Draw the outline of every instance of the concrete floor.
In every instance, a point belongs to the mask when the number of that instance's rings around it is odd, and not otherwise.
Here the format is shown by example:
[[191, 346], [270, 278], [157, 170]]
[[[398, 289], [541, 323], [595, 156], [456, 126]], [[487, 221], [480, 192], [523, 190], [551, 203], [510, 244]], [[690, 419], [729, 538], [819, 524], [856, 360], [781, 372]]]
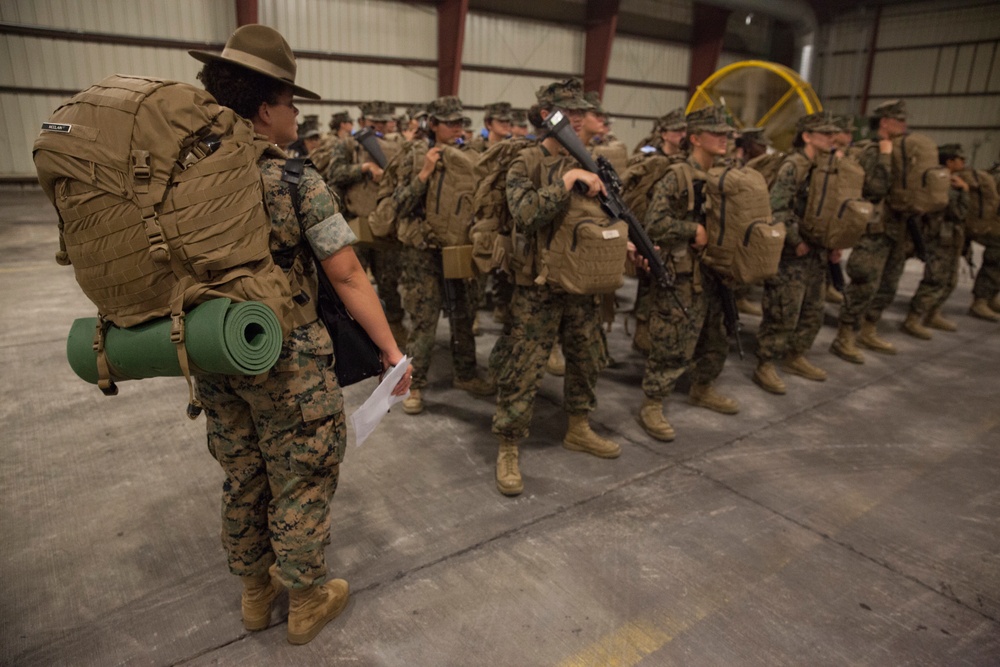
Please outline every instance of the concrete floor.
[[[643, 360], [631, 351], [619, 317], [608, 338], [618, 364], [601, 375], [595, 428], [623, 444], [622, 458], [609, 462], [562, 449], [561, 380], [546, 377], [522, 460], [526, 493], [505, 499], [493, 487], [495, 443], [488, 430], [493, 404], [451, 389], [443, 322], [424, 414], [412, 418], [395, 409], [362, 448], [351, 442], [336, 499], [329, 569], [352, 584], [353, 599], [346, 612], [306, 647], [287, 645], [283, 597], [268, 630], [248, 635], [239, 621], [240, 581], [228, 574], [219, 540], [220, 469], [205, 449], [204, 422], [185, 418], [186, 386], [179, 378], [123, 383], [120, 396], [108, 399], [73, 375], [65, 360], [65, 337], [72, 319], [93, 314], [68, 269], [55, 265], [55, 215], [40, 193], [0, 193], [0, 360], [2, 391], [0, 665], [645, 665], [995, 665], [1000, 663], [1000, 327], [967, 317], [970, 283], [967, 272], [945, 311], [961, 328], [923, 343], [896, 332], [922, 267], [912, 261], [882, 329], [901, 349], [895, 358], [870, 354], [864, 367], [847, 364], [827, 353], [834, 328], [824, 327], [810, 356], [831, 375], [824, 384], [788, 377], [789, 396], [766, 395], [749, 380], [754, 361], [731, 355], [719, 387], [741, 401], [742, 413], [731, 418], [688, 406], [679, 393], [668, 409], [679, 438], [668, 445], [648, 439], [635, 420]], [[484, 361], [499, 330], [485, 312], [478, 353]], [[371, 381], [344, 392], [351, 412], [371, 388]], [[751, 353], [758, 318], [745, 317], [743, 342]], [[630, 308], [632, 284], [620, 291], [622, 309]]]

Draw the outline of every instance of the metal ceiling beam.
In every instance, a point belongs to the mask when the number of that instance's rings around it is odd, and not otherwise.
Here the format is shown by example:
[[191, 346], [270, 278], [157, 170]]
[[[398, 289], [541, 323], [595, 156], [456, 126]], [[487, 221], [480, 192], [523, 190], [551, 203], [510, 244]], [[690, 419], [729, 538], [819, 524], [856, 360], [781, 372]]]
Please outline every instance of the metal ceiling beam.
[[236, 8], [237, 28], [245, 25], [258, 23], [258, 0], [235, 0]]
[[587, 7], [585, 54], [584, 65], [584, 91], [596, 91], [602, 99], [607, 78], [612, 46], [617, 27], [619, 0], [588, 0]]
[[458, 95], [465, 27], [469, 4], [468, 0], [442, 0], [437, 6], [438, 30], [438, 96]]
[[694, 2], [693, 7], [693, 21], [692, 44], [688, 85], [689, 95], [693, 95], [697, 87], [716, 70], [723, 46], [727, 23], [731, 10]]

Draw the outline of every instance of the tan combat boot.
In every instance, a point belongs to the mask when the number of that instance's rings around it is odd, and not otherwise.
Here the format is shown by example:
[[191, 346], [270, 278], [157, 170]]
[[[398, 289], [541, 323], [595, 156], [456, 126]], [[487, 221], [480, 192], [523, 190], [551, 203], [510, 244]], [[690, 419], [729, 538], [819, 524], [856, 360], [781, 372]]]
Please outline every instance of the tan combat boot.
[[826, 371], [812, 364], [803, 355], [799, 355], [785, 361], [782, 365], [782, 370], [813, 381], [825, 381], [828, 377]]
[[555, 343], [552, 348], [546, 364], [546, 370], [549, 374], [560, 377], [565, 375], [565, 360], [561, 351], [561, 346], [557, 343]]
[[831, 285], [833, 284], [827, 284], [825, 292], [825, 302], [838, 305], [844, 303], [844, 295]]
[[635, 350], [643, 354], [648, 355], [651, 349], [652, 344], [649, 331], [649, 324], [647, 320], [637, 320], [636, 325], [636, 330], [633, 337], [633, 341], [632, 345]]
[[402, 402], [403, 409], [406, 414], [414, 415], [419, 414], [424, 411], [424, 404], [422, 397], [421, 390], [417, 389], [411, 388], [408, 396]]
[[479, 397], [488, 397], [496, 394], [496, 385], [491, 381], [475, 375], [472, 378], [466, 379], [453, 378], [453, 387], [465, 391], [474, 396]]
[[900, 327], [902, 331], [916, 338], [924, 340], [928, 340], [932, 339], [932, 334], [930, 330], [923, 326], [921, 322], [921, 316], [913, 312], [910, 312]]
[[931, 313], [926, 316], [923, 323], [928, 327], [939, 330], [952, 332], [957, 331], [957, 327], [956, 323], [943, 317], [940, 313], [940, 309], [934, 309]]
[[853, 363], [862, 364], [865, 362], [863, 353], [856, 347], [855, 340], [855, 333], [852, 326], [848, 324], [840, 324], [837, 335], [830, 346], [830, 352], [844, 360]]
[[312, 640], [327, 623], [337, 617], [347, 605], [349, 598], [349, 584], [343, 579], [333, 579], [320, 586], [313, 586], [302, 589], [292, 589], [289, 593], [289, 606], [287, 639], [289, 643], [298, 645], [307, 643]]
[[245, 629], [249, 631], [257, 631], [266, 629], [270, 622], [272, 603], [280, 592], [282, 587], [278, 581], [272, 577], [272, 570], [276, 567], [272, 565], [271, 570], [261, 574], [241, 577], [244, 587], [241, 600], [242, 618]]
[[709, 384], [693, 384], [690, 389], [688, 402], [692, 405], [709, 409], [724, 414], [731, 415], [739, 413], [739, 406], [736, 401], [720, 394]]
[[762, 316], [762, 309], [760, 305], [747, 299], [737, 299], [736, 302], [737, 308], [739, 313], [754, 316]]
[[493, 311], [493, 319], [495, 323], [503, 325], [510, 323], [510, 313], [509, 306], [505, 306], [497, 305]]
[[995, 312], [1000, 313], [1000, 293], [992, 297], [988, 302], [988, 307]]
[[969, 310], [969, 314], [977, 318], [993, 322], [997, 322], [1000, 321], [1000, 314], [999, 314], [993, 310], [985, 299], [975, 299], [972, 304]]
[[751, 379], [764, 390], [774, 394], [781, 395], [785, 394], [787, 390], [785, 384], [779, 376], [773, 363], [769, 362], [763, 362], [757, 366]]
[[478, 311], [474, 317], [471, 329], [474, 336], [479, 336], [482, 334], [479, 316]]
[[506, 496], [516, 496], [523, 492], [523, 483], [519, 469], [518, 460], [519, 455], [517, 442], [502, 440], [500, 444], [496, 465], [496, 485], [499, 492]]
[[569, 415], [569, 426], [562, 445], [568, 450], [588, 453], [601, 458], [617, 458], [621, 452], [621, 447], [616, 443], [601, 437], [593, 432], [589, 424], [589, 416], [585, 413], [578, 415]]
[[669, 442], [675, 440], [675, 431], [663, 415], [662, 406], [662, 399], [646, 397], [639, 411], [639, 419], [640, 423], [646, 432], [655, 439], [665, 442]]
[[894, 355], [898, 352], [894, 346], [877, 335], [876, 323], [865, 320], [861, 325], [859, 334], [856, 339], [857, 343], [869, 349], [886, 354]]

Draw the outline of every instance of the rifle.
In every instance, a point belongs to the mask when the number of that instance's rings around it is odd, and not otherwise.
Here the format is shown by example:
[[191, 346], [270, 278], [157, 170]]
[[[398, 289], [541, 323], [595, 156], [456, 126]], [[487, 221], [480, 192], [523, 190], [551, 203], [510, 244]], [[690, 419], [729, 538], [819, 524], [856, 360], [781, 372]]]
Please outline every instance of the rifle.
[[723, 320], [727, 335], [735, 338], [740, 359], [744, 359], [744, 352], [740, 336], [741, 330], [741, 324], [734, 291], [729, 287], [719, 278], [717, 278], [718, 282], [723, 311]]
[[843, 270], [840, 264], [830, 262], [828, 265], [829, 274], [831, 281], [831, 283], [835, 290], [843, 294], [846, 285]]
[[381, 169], [385, 169], [388, 161], [378, 141], [377, 134], [370, 128], [365, 128], [356, 134], [354, 138], [361, 144]]
[[916, 257], [926, 263], [928, 258], [928, 252], [920, 228], [920, 216], [912, 215], [907, 217], [906, 224], [907, 231], [913, 243]]
[[[579, 138], [569, 125], [569, 121], [560, 111], [556, 111], [543, 122], [549, 135], [556, 139], [586, 170], [598, 175], [605, 186], [607, 193], [598, 193], [598, 199], [606, 214], [612, 219], [626, 221], [629, 231], [629, 238], [639, 253], [648, 263], [650, 272], [657, 283], [663, 288], [670, 290], [679, 308], [687, 316], [687, 311], [673, 290], [674, 278], [669, 274], [663, 261], [645, 230], [621, 198], [621, 182], [613, 167], [605, 157], [598, 157], [596, 161], [586, 149]], [[577, 182], [573, 187], [579, 191], [581, 183]]]
[[976, 267], [974, 263], [974, 258], [972, 244], [972, 240], [969, 236], [965, 236], [962, 252], [962, 256], [966, 261], [970, 274], [970, 278], [974, 280], [976, 277]]

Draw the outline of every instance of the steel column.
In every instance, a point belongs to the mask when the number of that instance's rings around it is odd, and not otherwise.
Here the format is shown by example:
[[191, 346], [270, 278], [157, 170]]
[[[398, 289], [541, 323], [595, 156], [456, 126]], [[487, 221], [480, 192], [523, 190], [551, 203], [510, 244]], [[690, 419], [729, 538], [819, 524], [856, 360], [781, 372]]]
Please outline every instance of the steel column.
[[692, 45], [688, 87], [689, 95], [693, 95], [697, 87], [716, 70], [723, 45], [727, 22], [731, 10], [694, 2], [693, 7], [693, 24]]
[[245, 25], [258, 23], [258, 0], [236, 0], [236, 8], [237, 28]]
[[619, 0], [589, 0], [587, 6], [584, 70], [584, 90], [588, 92], [596, 91], [602, 99], [607, 78], [613, 40], [616, 32], [619, 6]]
[[438, 28], [438, 96], [458, 95], [462, 60], [462, 56], [466, 18], [468, 11], [468, 0], [443, 0], [437, 5]]

